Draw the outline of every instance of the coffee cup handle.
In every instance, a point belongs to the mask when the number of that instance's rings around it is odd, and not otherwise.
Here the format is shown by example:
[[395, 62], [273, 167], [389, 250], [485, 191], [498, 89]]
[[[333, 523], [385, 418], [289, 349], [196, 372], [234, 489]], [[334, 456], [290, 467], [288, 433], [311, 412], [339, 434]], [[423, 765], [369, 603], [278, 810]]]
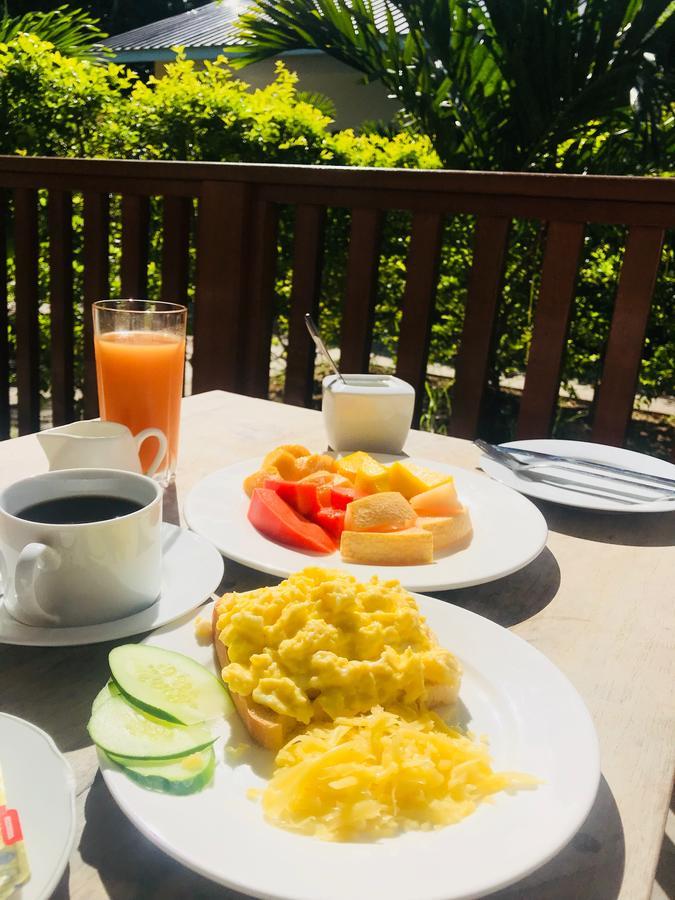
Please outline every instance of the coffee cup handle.
[[40, 626], [57, 624], [59, 620], [57, 616], [42, 607], [37, 597], [36, 588], [36, 582], [41, 573], [52, 571], [58, 568], [61, 562], [59, 554], [53, 549], [45, 544], [34, 542], [25, 546], [20, 553], [15, 570], [15, 607], [8, 610], [14, 617], [27, 624]]
[[139, 453], [142, 444], [148, 437], [156, 437], [159, 442], [159, 447], [156, 456], [146, 472], [144, 474], [150, 476], [154, 475], [167, 452], [168, 444], [167, 438], [162, 430], [155, 428], [147, 428], [140, 432], [135, 436], [136, 448]]

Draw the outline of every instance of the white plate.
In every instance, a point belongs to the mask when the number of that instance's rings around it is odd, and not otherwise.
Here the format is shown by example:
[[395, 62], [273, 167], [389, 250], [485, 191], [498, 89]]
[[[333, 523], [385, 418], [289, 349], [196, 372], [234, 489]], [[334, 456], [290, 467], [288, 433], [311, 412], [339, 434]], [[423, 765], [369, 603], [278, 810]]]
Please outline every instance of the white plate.
[[[479, 466], [491, 477], [525, 495], [576, 508], [613, 512], [659, 512], [675, 510], [675, 501], [654, 500], [646, 502], [628, 503], [591, 493], [598, 483], [596, 478], [585, 479], [579, 476], [587, 491], [563, 488], [552, 484], [531, 481], [518, 475], [506, 467], [482, 455]], [[624, 467], [640, 472], [675, 479], [675, 465], [640, 453], [606, 445], [585, 442], [547, 439], [516, 441], [499, 445], [508, 448], [515, 448], [559, 455], [584, 457], [590, 460]]]
[[[248, 499], [242, 488], [243, 479], [261, 466], [261, 459], [250, 459], [212, 473], [196, 485], [187, 497], [183, 511], [189, 527], [209, 540], [227, 557], [260, 571], [283, 577], [314, 564], [346, 570], [364, 582], [375, 574], [397, 579], [408, 589], [423, 592], [459, 588], [491, 581], [516, 571], [535, 559], [546, 544], [547, 524], [537, 508], [513, 491], [503, 488], [481, 475], [448, 465], [412, 457], [410, 461], [454, 476], [459, 498], [470, 510], [474, 532], [470, 545], [464, 549], [437, 559], [431, 564], [412, 566], [369, 566], [344, 563], [338, 551], [331, 555], [302, 552], [269, 540], [256, 530], [247, 519]], [[397, 458], [378, 456], [383, 462]]]
[[31, 723], [7, 714], [0, 713], [0, 761], [4, 776], [9, 806], [19, 813], [31, 874], [30, 878], [17, 894], [17, 900], [43, 900], [50, 897], [60, 880], [76, 842], [75, 779], [69, 765], [49, 736]]
[[197, 535], [168, 523], [162, 523], [162, 588], [159, 599], [149, 608], [133, 615], [103, 624], [76, 627], [51, 628], [24, 625], [11, 617], [4, 606], [0, 606], [0, 643], [33, 646], [73, 646], [109, 641], [145, 632], [174, 621], [202, 604], [218, 586], [223, 576], [224, 564], [222, 557], [210, 543]]
[[[259, 748], [233, 762], [218, 744], [216, 748], [218, 764], [213, 785], [193, 796], [177, 797], [143, 790], [100, 757], [104, 779], [117, 803], [142, 833], [169, 855], [212, 880], [255, 897], [294, 900], [450, 900], [481, 896], [524, 877], [558, 852], [582, 824], [594, 801], [600, 776], [597, 738], [589, 713], [573, 686], [547, 658], [521, 639], [487, 619], [434, 598], [417, 595], [416, 600], [442, 645], [458, 655], [464, 670], [460, 696], [467, 710], [469, 728], [477, 735], [488, 735], [495, 768], [532, 773], [544, 781], [536, 789], [500, 795], [457, 824], [430, 832], [413, 832], [371, 843], [330, 843], [284, 831], [265, 823], [259, 802], [247, 799], [247, 789], [266, 785], [262, 774], [270, 771], [272, 754]], [[145, 642], [187, 654], [213, 670], [212, 646], [198, 647], [191, 622], [154, 632]], [[232, 742], [235, 746], [247, 736], [234, 716]]]

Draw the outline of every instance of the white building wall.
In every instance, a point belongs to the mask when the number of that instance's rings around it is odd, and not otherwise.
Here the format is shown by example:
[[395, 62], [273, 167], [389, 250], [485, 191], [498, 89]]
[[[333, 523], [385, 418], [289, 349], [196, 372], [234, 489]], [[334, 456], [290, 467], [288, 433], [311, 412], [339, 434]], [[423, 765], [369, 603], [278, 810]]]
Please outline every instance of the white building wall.
[[[371, 120], [389, 122], [400, 107], [398, 103], [387, 98], [387, 90], [379, 81], [364, 85], [363, 77], [359, 72], [324, 53], [317, 51], [286, 54], [247, 66], [237, 72], [238, 77], [255, 88], [262, 88], [273, 80], [276, 59], [282, 59], [288, 69], [299, 75], [298, 88], [303, 91], [323, 93], [333, 101], [337, 113], [333, 129], [357, 128], [365, 121]], [[165, 62], [155, 62], [155, 75], [160, 78], [165, 72]]]
[[[335, 129], [356, 128], [365, 121], [370, 120], [389, 122], [399, 108], [399, 104], [387, 98], [387, 89], [379, 82], [364, 84], [361, 73], [324, 53], [288, 54], [281, 56], [288, 69], [297, 73], [299, 77], [298, 86], [300, 90], [325, 94], [334, 102], [336, 110]], [[249, 65], [240, 71], [241, 78], [257, 88], [265, 86], [273, 80], [275, 59]]]

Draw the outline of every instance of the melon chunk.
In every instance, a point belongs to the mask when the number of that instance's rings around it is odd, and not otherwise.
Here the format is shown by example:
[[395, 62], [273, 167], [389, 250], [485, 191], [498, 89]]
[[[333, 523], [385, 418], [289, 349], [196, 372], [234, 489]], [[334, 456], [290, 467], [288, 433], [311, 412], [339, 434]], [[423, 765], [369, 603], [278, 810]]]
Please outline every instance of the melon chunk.
[[416, 526], [432, 534], [434, 554], [446, 551], [466, 541], [472, 533], [472, 524], [468, 509], [464, 507], [457, 515], [449, 516], [427, 516], [419, 517], [416, 521]]
[[410, 504], [419, 516], [452, 516], [458, 514], [463, 508], [458, 498], [457, 492], [454, 483], [454, 479], [411, 497]]
[[428, 564], [433, 562], [433, 535], [425, 529], [414, 527], [399, 531], [375, 532], [342, 531], [340, 549], [343, 561], [368, 565], [407, 565]]
[[398, 531], [412, 527], [416, 518], [416, 514], [410, 503], [397, 492], [382, 492], [362, 497], [351, 502], [347, 505], [345, 517], [345, 527], [346, 531], [367, 532], [389, 532]]

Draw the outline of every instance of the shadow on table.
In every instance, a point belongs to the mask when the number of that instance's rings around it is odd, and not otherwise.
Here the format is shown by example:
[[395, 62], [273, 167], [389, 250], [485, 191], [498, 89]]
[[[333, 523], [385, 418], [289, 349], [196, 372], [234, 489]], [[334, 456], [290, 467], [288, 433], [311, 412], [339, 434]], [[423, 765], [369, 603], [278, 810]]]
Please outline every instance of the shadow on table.
[[[665, 833], [662, 844], [657, 867], [655, 880], [665, 897], [671, 898], [675, 897], [675, 845], [667, 833]], [[675, 813], [675, 788], [671, 796], [670, 809], [671, 813]]]
[[[139, 900], [149, 897], [160, 897], [164, 900], [229, 900], [241, 900], [242, 895], [215, 884], [192, 872], [165, 855], [131, 826], [110, 795], [99, 773], [96, 777], [86, 802], [85, 811], [86, 822], [79, 851], [84, 862], [96, 869], [107, 894], [112, 899]], [[593, 808], [580, 830], [563, 850], [546, 865], [512, 887], [491, 896], [503, 900], [614, 900], [620, 892], [625, 860], [624, 834], [618, 810], [607, 782], [602, 778]]]
[[[85, 804], [85, 825], [79, 848], [83, 861], [97, 870], [107, 897], [128, 900], [146, 900], [153, 897], [169, 900], [242, 900], [243, 896], [194, 873], [164, 854], [131, 825], [112, 798], [99, 772], [96, 776]], [[223, 853], [227, 853], [227, 846], [223, 846]]]
[[548, 605], [556, 595], [560, 584], [560, 570], [554, 555], [548, 548], [544, 548], [541, 554], [532, 562], [522, 569], [504, 578], [481, 585], [438, 593], [434, 592], [435, 596], [483, 616], [504, 627], [509, 627], [529, 619]]
[[176, 484], [172, 483], [165, 488], [163, 498], [163, 521], [176, 525], [180, 525], [180, 503], [177, 492]]
[[602, 776], [594, 805], [582, 827], [561, 852], [547, 864], [511, 887], [491, 895], [496, 900], [575, 900], [614, 900], [620, 895], [625, 863], [625, 846], [623, 829], [618, 808], [606, 780]]
[[46, 731], [55, 741], [61, 752], [70, 752], [92, 744], [86, 729], [93, 698], [110, 677], [107, 656], [114, 643], [105, 643], [78, 647], [58, 648], [11, 646], [3, 646], [0, 652], [0, 710], [23, 718]]
[[[50, 900], [69, 900], [70, 896], [69, 886], [70, 874], [70, 866], [67, 865], [57, 887], [51, 895]], [[17, 900], [21, 900], [21, 896], [19, 893]]]
[[591, 541], [636, 547], [662, 547], [675, 546], [675, 511], [658, 513], [618, 513], [596, 512], [588, 510], [577, 510], [537, 500], [535, 502], [544, 516], [551, 532], [563, 534]]

